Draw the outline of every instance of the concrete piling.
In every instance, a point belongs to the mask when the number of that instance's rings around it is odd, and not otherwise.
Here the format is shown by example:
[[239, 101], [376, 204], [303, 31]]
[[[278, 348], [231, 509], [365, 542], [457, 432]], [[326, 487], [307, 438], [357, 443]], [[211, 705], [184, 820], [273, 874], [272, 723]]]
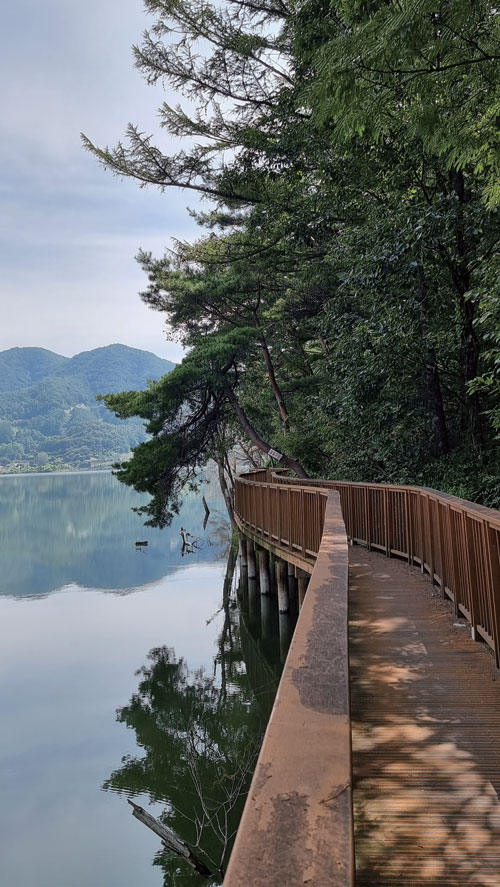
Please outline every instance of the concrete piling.
[[285, 562], [280, 559], [276, 559], [276, 577], [278, 593], [278, 608], [280, 613], [289, 613], [289, 598], [287, 576], [287, 570]]
[[303, 604], [309, 581], [309, 574], [299, 569], [297, 570], [298, 590], [298, 599], [299, 611]]
[[257, 568], [256, 561], [255, 546], [252, 539], [247, 539], [247, 553], [248, 575], [248, 579], [257, 579]]
[[271, 590], [270, 585], [269, 554], [267, 549], [259, 548], [258, 556], [259, 560], [259, 578], [261, 595], [269, 595]]

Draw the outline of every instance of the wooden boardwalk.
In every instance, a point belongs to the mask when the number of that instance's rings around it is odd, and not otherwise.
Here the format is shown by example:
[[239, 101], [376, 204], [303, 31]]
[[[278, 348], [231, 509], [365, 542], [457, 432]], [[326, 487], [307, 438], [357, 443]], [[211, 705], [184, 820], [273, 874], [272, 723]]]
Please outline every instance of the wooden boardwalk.
[[456, 619], [452, 605], [442, 600], [439, 592], [417, 569], [354, 546], [350, 556], [350, 633], [355, 833], [357, 887], [459, 887], [500, 887], [500, 676], [488, 647], [472, 641], [469, 628]]

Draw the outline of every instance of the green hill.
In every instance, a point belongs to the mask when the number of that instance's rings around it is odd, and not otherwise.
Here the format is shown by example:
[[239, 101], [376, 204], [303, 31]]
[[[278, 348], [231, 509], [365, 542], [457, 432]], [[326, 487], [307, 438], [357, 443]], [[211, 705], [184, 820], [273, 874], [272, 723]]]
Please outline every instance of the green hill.
[[31, 385], [43, 379], [58, 372], [70, 359], [54, 353], [45, 349], [33, 347], [34, 348], [13, 348], [0, 353], [0, 392], [10, 392]]
[[97, 394], [144, 388], [148, 380], [157, 380], [174, 368], [175, 364], [150, 353], [119, 344], [115, 344], [79, 354], [70, 359], [41, 348], [15, 348], [0, 352], [0, 463], [6, 470], [39, 468], [84, 467], [106, 464], [122, 456], [145, 437], [142, 421], [137, 418], [122, 422], [108, 412], [96, 399]]

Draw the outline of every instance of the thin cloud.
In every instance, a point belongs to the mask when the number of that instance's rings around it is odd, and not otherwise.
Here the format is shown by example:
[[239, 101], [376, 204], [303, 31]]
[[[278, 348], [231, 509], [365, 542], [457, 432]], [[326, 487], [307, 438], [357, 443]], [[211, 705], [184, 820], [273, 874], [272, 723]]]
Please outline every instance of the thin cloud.
[[[0, 117], [0, 193], [4, 210], [0, 217], [0, 241], [2, 328], [0, 334], [0, 349], [21, 345], [41, 345], [68, 355], [117, 340], [179, 360], [180, 347], [165, 341], [162, 317], [146, 308], [137, 295], [146, 282], [134, 259], [140, 245], [160, 255], [172, 236], [188, 238], [197, 231], [185, 208], [188, 199], [181, 193], [141, 190], [133, 182], [122, 182], [105, 173], [93, 158], [82, 150], [79, 135], [82, 131], [99, 144], [113, 144], [122, 137], [130, 120], [149, 132], [157, 131], [157, 106], [165, 99], [176, 102], [176, 96], [146, 86], [133, 66], [131, 49], [148, 23], [139, 0], [89, 0], [85, 5], [63, 0], [21, 0], [5, 12], [0, 40], [0, 74], [2, 85], [2, 113]], [[164, 133], [160, 134], [161, 145], [169, 150]]]

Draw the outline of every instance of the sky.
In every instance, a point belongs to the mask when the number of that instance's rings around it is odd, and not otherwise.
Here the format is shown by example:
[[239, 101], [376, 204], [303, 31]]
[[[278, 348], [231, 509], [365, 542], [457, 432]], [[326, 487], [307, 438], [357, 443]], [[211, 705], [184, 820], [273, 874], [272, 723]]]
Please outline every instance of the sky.
[[159, 133], [157, 141], [166, 152], [175, 145], [158, 128], [157, 109], [163, 100], [175, 103], [180, 99], [160, 86], [148, 86], [134, 67], [131, 48], [152, 21], [143, 11], [142, 0], [18, 0], [4, 9], [0, 34], [0, 190], [2, 205], [0, 217], [0, 350], [18, 346], [40, 346], [68, 356], [117, 341], [176, 361], [182, 357], [180, 346], [166, 339], [163, 316], [147, 308], [138, 297], [147, 280], [134, 258], [140, 247], [161, 256], [171, 237], [188, 238], [196, 236], [196, 226], [185, 208], [197, 206], [194, 194], [171, 190], [162, 194], [154, 189], [142, 189], [134, 182], [121, 180], [105, 170], [81, 147], [80, 132], [102, 147], [123, 139], [128, 122], [136, 123], [143, 132]]

